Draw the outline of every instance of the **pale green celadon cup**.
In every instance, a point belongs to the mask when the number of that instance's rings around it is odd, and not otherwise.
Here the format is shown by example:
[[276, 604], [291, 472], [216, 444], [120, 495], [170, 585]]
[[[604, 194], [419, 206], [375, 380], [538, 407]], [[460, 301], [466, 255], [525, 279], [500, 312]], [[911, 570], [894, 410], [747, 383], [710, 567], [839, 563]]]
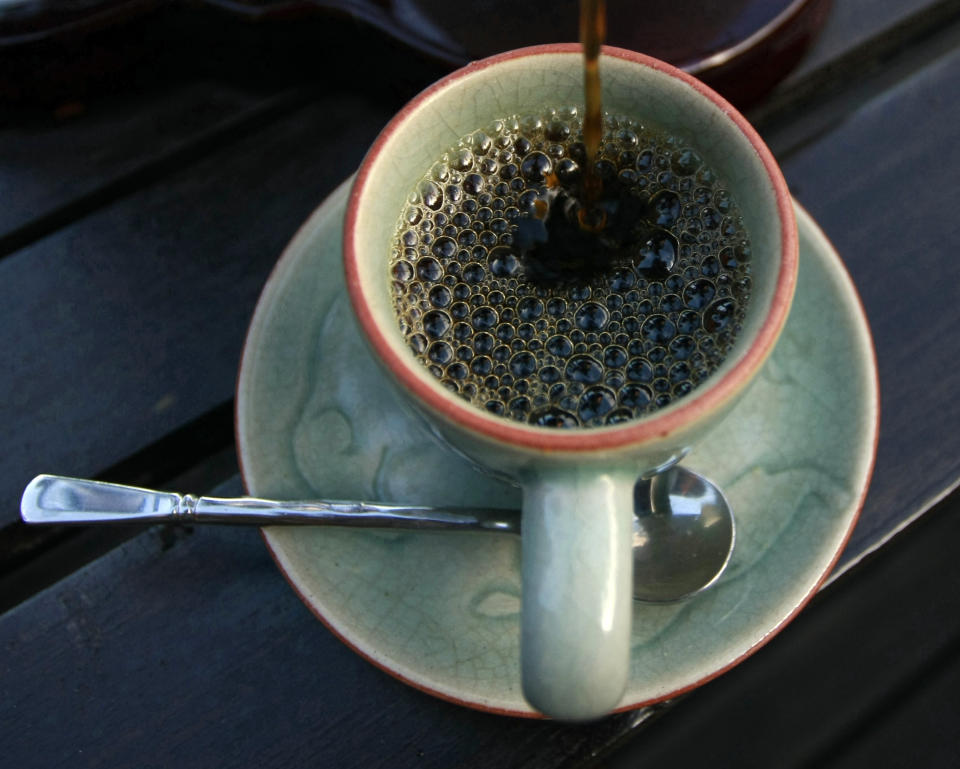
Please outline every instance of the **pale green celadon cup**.
[[348, 202], [343, 247], [347, 286], [356, 316], [377, 360], [438, 438], [488, 471], [518, 483], [523, 489], [521, 664], [524, 697], [541, 713], [564, 720], [587, 720], [601, 716], [618, 705], [628, 678], [631, 628], [633, 487], [638, 477], [677, 460], [726, 414], [761, 368], [781, 332], [789, 310], [797, 274], [797, 229], [791, 200], [778, 166], [756, 133], [732, 107], [706, 86], [671, 66], [633, 52], [605, 47], [601, 61], [604, 110], [661, 128], [691, 146], [718, 172], [740, 209], [752, 244], [752, 291], [743, 327], [731, 352], [710, 378], [684, 397], [646, 417], [611, 426], [567, 431], [530, 425], [488, 413], [445, 389], [409, 351], [392, 308], [388, 262], [398, 220], [411, 192], [441, 154], [467, 135], [504, 117], [583, 103], [582, 54], [577, 44], [525, 48], [476, 62], [446, 77], [414, 99], [385, 128], [363, 161]]

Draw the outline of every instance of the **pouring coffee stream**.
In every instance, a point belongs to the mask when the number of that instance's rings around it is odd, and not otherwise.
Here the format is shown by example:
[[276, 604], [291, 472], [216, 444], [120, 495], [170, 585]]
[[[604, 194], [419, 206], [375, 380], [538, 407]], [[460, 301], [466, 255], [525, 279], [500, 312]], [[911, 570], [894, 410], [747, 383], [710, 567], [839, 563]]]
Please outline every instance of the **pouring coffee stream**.
[[606, 17], [605, 0], [580, 0], [580, 35], [584, 58], [584, 86], [585, 108], [583, 128], [583, 139], [586, 157], [583, 206], [578, 214], [581, 228], [591, 231], [601, 230], [605, 224], [605, 218], [596, 206], [602, 184], [596, 168], [602, 134], [602, 97], [599, 64], [600, 50], [606, 35]]
[[[442, 508], [366, 502], [330, 501], [277, 501], [250, 497], [230, 498], [201, 497], [61, 476], [39, 475], [25, 488], [21, 503], [21, 519], [32, 524], [172, 523], [254, 525], [322, 525], [362, 528], [473, 531], [520, 534], [520, 513], [515, 510], [480, 508]], [[639, 479], [634, 489], [633, 551], [634, 599], [649, 602], [668, 602], [688, 597], [714, 583], [727, 564], [734, 543], [734, 524], [728, 503], [714, 483], [677, 465], [649, 479]]]

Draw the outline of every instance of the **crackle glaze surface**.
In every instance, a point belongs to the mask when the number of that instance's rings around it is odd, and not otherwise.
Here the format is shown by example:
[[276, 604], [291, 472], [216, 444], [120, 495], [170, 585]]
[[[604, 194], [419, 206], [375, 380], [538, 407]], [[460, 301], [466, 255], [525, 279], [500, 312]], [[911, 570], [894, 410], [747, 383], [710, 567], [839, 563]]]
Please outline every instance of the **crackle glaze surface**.
[[[737, 543], [728, 569], [714, 587], [689, 601], [667, 605], [634, 604], [631, 676], [620, 707], [639, 706], [696, 685], [739, 661], [790, 619], [824, 577], [853, 526], [868, 482], [875, 448], [878, 409], [874, 357], [865, 318], [848, 277], [834, 251], [805, 212], [798, 208], [801, 256], [797, 292], [787, 325], [774, 353], [733, 413], [684, 462], [722, 486], [737, 515]], [[520, 506], [520, 491], [477, 471], [473, 465], [442, 448], [395, 397], [362, 342], [345, 295], [340, 261], [342, 219], [350, 182], [345, 183], [316, 211], [291, 243], [264, 290], [250, 329], [238, 386], [237, 425], [243, 474], [250, 493], [277, 498], [346, 498], [456, 505]], [[372, 661], [414, 685], [467, 705], [532, 716], [519, 690], [519, 538], [494, 534], [368, 532], [327, 528], [271, 528], [264, 535], [278, 563], [301, 597], [337, 634]]]

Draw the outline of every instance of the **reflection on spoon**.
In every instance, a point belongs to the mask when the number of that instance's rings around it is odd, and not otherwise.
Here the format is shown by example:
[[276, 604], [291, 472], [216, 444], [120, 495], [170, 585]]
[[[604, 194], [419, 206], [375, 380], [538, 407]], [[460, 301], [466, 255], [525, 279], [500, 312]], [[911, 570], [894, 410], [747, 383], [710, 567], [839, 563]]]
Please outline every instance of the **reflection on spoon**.
[[[134, 522], [164, 522], [269, 525], [327, 525], [353, 527], [431, 530], [457, 530], [520, 533], [520, 511], [483, 508], [441, 508], [380, 503], [335, 501], [303, 501], [285, 502], [248, 497], [230, 498], [200, 497], [87, 480], [40, 474], [26, 487], [20, 504], [23, 521], [38, 524], [80, 524]], [[714, 583], [728, 562], [735, 538], [732, 513], [721, 492], [711, 482], [688, 470], [675, 466], [651, 478], [638, 480], [634, 492], [634, 598], [644, 601], [665, 602], [687, 597]]]
[[634, 522], [634, 596], [638, 601], [665, 602], [688, 597], [714, 584], [728, 563], [733, 549], [735, 534], [734, 520], [730, 506], [719, 488], [703, 477], [677, 464], [647, 480], [639, 480], [634, 490], [635, 513]]

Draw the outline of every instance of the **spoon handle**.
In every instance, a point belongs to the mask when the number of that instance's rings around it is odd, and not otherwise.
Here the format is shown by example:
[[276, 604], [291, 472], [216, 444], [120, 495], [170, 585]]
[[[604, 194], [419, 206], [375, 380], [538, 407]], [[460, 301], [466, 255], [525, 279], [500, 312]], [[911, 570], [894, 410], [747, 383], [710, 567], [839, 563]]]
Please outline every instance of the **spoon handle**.
[[21, 502], [21, 518], [28, 523], [61, 524], [85, 524], [111, 522], [165, 522], [270, 525], [329, 525], [355, 527], [410, 529], [447, 529], [519, 532], [519, 515], [518, 511], [475, 508], [440, 508], [353, 501], [278, 501], [247, 497], [230, 498], [200, 497], [89, 480], [40, 474], [25, 489]]

